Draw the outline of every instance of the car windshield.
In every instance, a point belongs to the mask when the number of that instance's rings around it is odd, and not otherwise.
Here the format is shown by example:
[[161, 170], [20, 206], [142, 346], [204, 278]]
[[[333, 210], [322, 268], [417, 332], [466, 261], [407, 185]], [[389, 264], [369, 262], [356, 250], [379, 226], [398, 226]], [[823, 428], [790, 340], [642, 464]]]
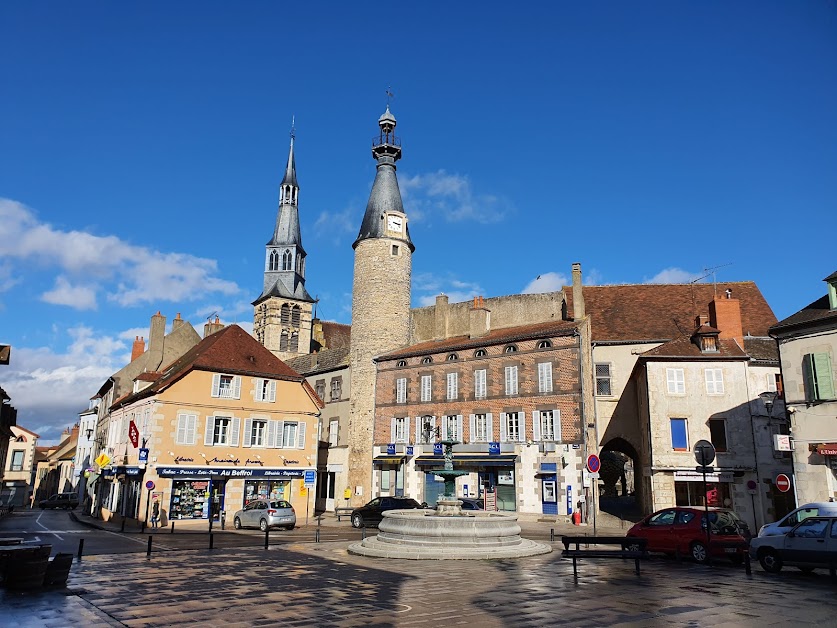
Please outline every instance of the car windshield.
[[289, 502], [285, 501], [271, 501], [270, 503], [270, 507], [273, 508], [280, 509], [284, 509], [291, 508], [291, 506]]
[[[734, 532], [747, 527], [741, 519], [732, 511], [717, 511], [709, 513], [709, 517], [713, 530], [732, 531]], [[705, 514], [702, 518], [702, 525], [705, 525]]]

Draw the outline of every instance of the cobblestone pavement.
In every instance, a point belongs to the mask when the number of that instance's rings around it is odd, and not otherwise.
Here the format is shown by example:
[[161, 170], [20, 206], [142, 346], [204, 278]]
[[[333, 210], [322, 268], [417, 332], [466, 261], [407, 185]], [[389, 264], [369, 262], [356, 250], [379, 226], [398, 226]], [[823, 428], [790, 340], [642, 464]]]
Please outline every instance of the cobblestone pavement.
[[766, 574], [755, 565], [752, 577], [726, 564], [710, 567], [661, 559], [646, 561], [638, 578], [631, 561], [591, 560], [580, 562], [578, 582], [574, 581], [571, 562], [558, 553], [526, 559], [494, 561], [429, 561], [377, 560], [347, 555], [344, 543], [305, 543], [269, 549], [160, 552], [153, 555], [90, 556], [74, 564], [67, 589], [27, 594], [0, 592], [0, 624], [7, 626], [167, 626], [192, 623], [229, 628], [260, 625], [373, 627], [398, 626], [559, 626], [837, 626], [837, 584], [824, 571], [808, 576], [790, 569], [778, 576]]

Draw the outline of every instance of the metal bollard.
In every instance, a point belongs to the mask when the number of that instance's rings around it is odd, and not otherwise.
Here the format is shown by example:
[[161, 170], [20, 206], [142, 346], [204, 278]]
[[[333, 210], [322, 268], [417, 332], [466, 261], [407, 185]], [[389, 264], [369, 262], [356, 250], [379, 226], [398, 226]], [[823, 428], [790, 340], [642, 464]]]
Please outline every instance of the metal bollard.
[[209, 535], [209, 548], [210, 550], [214, 549], [214, 533], [210, 532]]
[[126, 518], [123, 514], [122, 518], [120, 530], [120, 532], [124, 532], [125, 528], [125, 522]]
[[319, 526], [315, 531], [315, 543], [319, 543], [320, 541], [320, 531]]
[[84, 545], [84, 538], [80, 538], [79, 541], [77, 556], [78, 561], [80, 562], [82, 558]]
[[174, 527], [175, 523], [173, 519], [171, 522], [171, 534], [175, 533], [174, 532]]
[[149, 534], [148, 538], [147, 549], [147, 557], [150, 557], [152, 552], [152, 546], [153, 536]]
[[551, 528], [550, 533], [550, 541], [554, 543], [555, 539], [555, 533], [554, 528]]
[[144, 520], [141, 524], [141, 534], [143, 534], [145, 533], [146, 525], [145, 521]]
[[361, 528], [361, 538], [362, 540], [365, 539], [365, 531], [366, 531], [365, 527], [363, 528]]
[[745, 569], [746, 576], [747, 575], [752, 575], [751, 560], [749, 553], [749, 551], [746, 551], [744, 555]]
[[265, 530], [265, 538], [264, 549], [267, 550], [269, 546], [269, 532], [270, 528], [268, 526]]

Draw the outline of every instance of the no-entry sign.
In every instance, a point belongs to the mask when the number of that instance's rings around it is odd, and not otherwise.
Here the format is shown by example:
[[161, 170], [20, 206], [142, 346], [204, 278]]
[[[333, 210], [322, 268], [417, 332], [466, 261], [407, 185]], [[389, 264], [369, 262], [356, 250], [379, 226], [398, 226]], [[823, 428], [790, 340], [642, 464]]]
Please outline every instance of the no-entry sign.
[[776, 478], [775, 482], [777, 489], [781, 492], [787, 492], [790, 488], [791, 484], [790, 480], [788, 476], [784, 474], [778, 474]]

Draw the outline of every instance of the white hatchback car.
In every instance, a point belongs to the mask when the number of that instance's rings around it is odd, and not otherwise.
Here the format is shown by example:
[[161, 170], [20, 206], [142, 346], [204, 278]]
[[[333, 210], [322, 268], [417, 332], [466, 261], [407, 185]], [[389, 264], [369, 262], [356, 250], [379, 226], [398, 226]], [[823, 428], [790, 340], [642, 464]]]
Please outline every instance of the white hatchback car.
[[807, 518], [821, 516], [837, 516], [837, 503], [833, 502], [818, 502], [805, 504], [797, 508], [778, 521], [763, 525], [759, 530], [758, 537], [770, 536], [786, 534], [796, 525]]

